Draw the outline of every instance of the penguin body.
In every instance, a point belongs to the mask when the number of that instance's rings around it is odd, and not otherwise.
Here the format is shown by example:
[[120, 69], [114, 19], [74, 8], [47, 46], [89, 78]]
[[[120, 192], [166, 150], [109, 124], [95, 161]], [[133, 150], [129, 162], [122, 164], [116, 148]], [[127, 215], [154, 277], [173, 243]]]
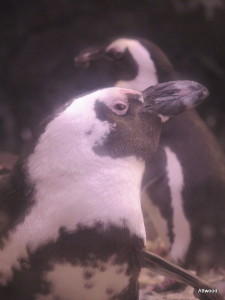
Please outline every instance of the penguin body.
[[[70, 300], [81, 299], [85, 300], [114, 299], [126, 300], [138, 299], [138, 286], [137, 281], [141, 266], [142, 254], [145, 243], [145, 232], [140, 199], [140, 188], [146, 159], [152, 156], [157, 146], [161, 128], [161, 113], [169, 117], [197, 104], [207, 95], [206, 89], [199, 84], [188, 82], [171, 82], [150, 88], [142, 93], [127, 89], [111, 88], [101, 90], [74, 100], [45, 123], [39, 135], [16, 165], [10, 174], [1, 178], [0, 193], [1, 229], [0, 244], [0, 299], [9, 300], [21, 299], [26, 300], [46, 300], [55, 299]], [[164, 96], [171, 98], [170, 102], [164, 103]]]
[[[219, 266], [225, 262], [225, 219], [224, 215], [225, 207], [225, 162], [224, 155], [213, 135], [195, 111], [189, 111], [183, 113], [176, 118], [169, 120], [163, 128], [158, 149], [151, 161], [147, 162], [142, 191], [143, 206], [152, 220], [170, 251], [170, 255], [172, 260], [186, 266], [191, 266], [195, 268], [206, 268], [212, 266]], [[157, 46], [150, 42], [142, 39], [137, 40], [121, 38], [101, 48], [101, 54], [98, 58], [107, 59], [112, 71], [115, 86], [128, 88], [143, 89], [148, 85], [152, 85], [176, 77], [175, 73], [171, 64], [165, 55]], [[92, 60], [91, 52], [85, 55], [86, 62]], [[83, 55], [76, 57], [76, 63], [82, 63]], [[126, 68], [131, 75], [130, 79], [125, 73]]]

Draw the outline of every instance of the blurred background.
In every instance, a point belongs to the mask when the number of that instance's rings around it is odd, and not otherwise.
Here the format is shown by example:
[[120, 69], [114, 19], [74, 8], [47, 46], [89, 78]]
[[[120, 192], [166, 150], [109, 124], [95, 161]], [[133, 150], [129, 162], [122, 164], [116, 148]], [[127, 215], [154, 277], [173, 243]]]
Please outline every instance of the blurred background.
[[181, 78], [195, 80], [207, 86], [211, 94], [207, 101], [198, 110], [201, 116], [216, 135], [221, 145], [225, 150], [225, 0], [114, 0], [42, 0], [36, 1], [22, 0], [1, 1], [0, 8], [0, 119], [0, 151], [19, 152], [23, 144], [32, 137], [32, 132], [41, 120], [61, 104], [82, 93], [102, 86], [108, 82], [107, 76], [98, 68], [91, 68], [86, 70], [74, 67], [74, 56], [87, 47], [100, 44], [121, 36], [146, 38], [157, 44], [168, 56]]

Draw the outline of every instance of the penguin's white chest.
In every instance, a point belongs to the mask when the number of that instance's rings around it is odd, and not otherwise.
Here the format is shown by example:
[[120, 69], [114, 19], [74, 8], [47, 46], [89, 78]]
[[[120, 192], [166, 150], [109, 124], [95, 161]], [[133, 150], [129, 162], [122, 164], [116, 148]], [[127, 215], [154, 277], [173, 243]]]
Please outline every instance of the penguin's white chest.
[[130, 277], [126, 274], [127, 270], [127, 264], [114, 264], [114, 257], [112, 256], [105, 262], [98, 260], [95, 261], [92, 266], [77, 265], [73, 265], [70, 263], [56, 263], [53, 267], [51, 271], [45, 273], [43, 279], [49, 283], [51, 287], [51, 293], [47, 295], [38, 294], [35, 298], [37, 300], [51, 300], [58, 299], [73, 300], [77, 299], [82, 300], [109, 300], [120, 295], [125, 290], [129, 284]]

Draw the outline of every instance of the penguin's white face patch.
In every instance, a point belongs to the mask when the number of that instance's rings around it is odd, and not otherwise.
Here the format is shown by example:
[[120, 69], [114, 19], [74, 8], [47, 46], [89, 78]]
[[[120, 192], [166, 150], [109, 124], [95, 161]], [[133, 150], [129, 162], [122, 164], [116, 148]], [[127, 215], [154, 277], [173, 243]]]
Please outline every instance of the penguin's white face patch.
[[[125, 88], [129, 88], [136, 89], [140, 91], [145, 89], [150, 86], [157, 84], [158, 81], [156, 68], [151, 56], [150, 52], [137, 40], [122, 38], [116, 40], [109, 45], [106, 49], [106, 55], [111, 57], [113, 59], [118, 60], [122, 58], [126, 54], [126, 50], [128, 50], [137, 66], [138, 72], [137, 70], [137, 75], [134, 79], [125, 81], [126, 80], [120, 80], [115, 83], [115, 86]], [[118, 71], [119, 73], [119, 68]]]
[[119, 59], [123, 55], [125, 51], [129, 46], [130, 45], [132, 45], [131, 40], [123, 38], [113, 41], [106, 49], [106, 53], [109, 55], [111, 54], [112, 59]]

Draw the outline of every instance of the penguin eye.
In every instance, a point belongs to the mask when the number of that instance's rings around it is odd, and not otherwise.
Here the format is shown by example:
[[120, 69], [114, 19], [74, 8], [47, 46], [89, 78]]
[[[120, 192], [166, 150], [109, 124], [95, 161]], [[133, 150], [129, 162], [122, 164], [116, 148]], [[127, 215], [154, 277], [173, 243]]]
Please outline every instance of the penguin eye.
[[126, 105], [121, 103], [117, 103], [114, 107], [116, 110], [123, 111], [126, 107]]
[[123, 54], [122, 52], [116, 51], [115, 51], [114, 55], [115, 59], [119, 59], [122, 58]]
[[120, 115], [124, 115], [127, 111], [128, 109], [128, 105], [127, 105], [123, 103], [117, 103], [113, 106], [112, 110], [116, 113]]

